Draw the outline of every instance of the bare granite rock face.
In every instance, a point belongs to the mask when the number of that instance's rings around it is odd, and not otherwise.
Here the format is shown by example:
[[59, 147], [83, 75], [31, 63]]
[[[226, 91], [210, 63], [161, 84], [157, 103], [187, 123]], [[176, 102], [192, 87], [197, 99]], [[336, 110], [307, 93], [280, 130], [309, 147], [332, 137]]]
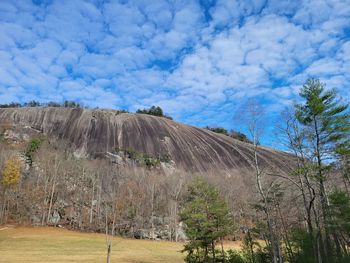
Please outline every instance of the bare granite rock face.
[[[242, 172], [251, 170], [252, 150], [252, 145], [236, 140], [232, 138], [203, 129], [183, 124], [164, 118], [141, 114], [122, 113], [114, 110], [99, 110], [64, 108], [14, 108], [0, 109], [0, 124], [4, 123], [28, 126], [49, 136], [54, 136], [68, 142], [80, 157], [93, 157], [99, 154], [113, 152], [116, 148], [123, 149], [129, 148], [148, 155], [157, 157], [168, 156], [175, 164], [176, 168], [197, 172], [214, 170], [238, 171]], [[289, 155], [262, 146], [259, 151], [262, 166], [267, 166], [278, 169], [287, 170], [292, 166]]]

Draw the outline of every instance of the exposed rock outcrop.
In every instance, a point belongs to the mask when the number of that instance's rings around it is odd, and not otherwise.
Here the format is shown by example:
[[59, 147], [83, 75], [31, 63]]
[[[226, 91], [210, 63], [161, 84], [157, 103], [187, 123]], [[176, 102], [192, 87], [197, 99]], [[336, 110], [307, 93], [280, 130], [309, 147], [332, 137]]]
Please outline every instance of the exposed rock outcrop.
[[[184, 169], [188, 171], [207, 171], [211, 170], [246, 171], [251, 170], [252, 145], [206, 130], [183, 124], [164, 118], [141, 114], [122, 113], [114, 110], [99, 110], [64, 108], [16, 108], [0, 109], [0, 123], [5, 123], [28, 126], [49, 136], [54, 136], [60, 139], [66, 140], [79, 156], [93, 157], [99, 154], [113, 152], [116, 148], [125, 149], [129, 148], [148, 155], [158, 157], [167, 156], [173, 161], [176, 168]], [[261, 148], [259, 154], [263, 166], [268, 166], [278, 169], [288, 169], [289, 165], [288, 155], [268, 148]]]

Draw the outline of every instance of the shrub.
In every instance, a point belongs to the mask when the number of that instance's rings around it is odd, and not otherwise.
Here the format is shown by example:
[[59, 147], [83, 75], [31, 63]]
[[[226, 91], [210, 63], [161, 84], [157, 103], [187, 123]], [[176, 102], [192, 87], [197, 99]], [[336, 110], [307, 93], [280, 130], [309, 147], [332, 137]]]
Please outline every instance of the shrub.
[[216, 133], [223, 134], [229, 136], [229, 134], [227, 130], [225, 128], [221, 127], [212, 127], [206, 126], [205, 129], [212, 131]]
[[226, 254], [227, 259], [226, 257], [225, 263], [226, 262], [231, 263], [245, 263], [247, 262], [244, 258], [242, 254], [235, 250], [228, 250]]
[[5, 104], [0, 104], [0, 108], [18, 108], [23, 106], [19, 103], [11, 102], [13, 103]]
[[252, 142], [244, 133], [237, 131], [231, 130], [229, 133], [225, 128], [221, 127], [213, 127], [205, 126], [207, 127], [203, 127], [206, 129], [216, 133], [223, 134], [227, 136], [229, 136], [240, 141], [248, 143], [252, 143]]
[[65, 101], [64, 103], [64, 107], [69, 108], [81, 108], [81, 105], [79, 103], [72, 101]]
[[49, 107], [62, 107], [62, 105], [58, 103], [54, 102], [48, 102], [47, 105]]
[[34, 153], [38, 150], [42, 142], [42, 140], [38, 138], [35, 138], [31, 140], [28, 145], [25, 152], [26, 161], [31, 167], [33, 162], [34, 157]]
[[15, 158], [13, 158], [6, 161], [5, 164], [2, 174], [2, 178], [1, 182], [4, 187], [14, 187], [19, 183], [21, 172], [21, 165], [19, 159]]
[[37, 101], [33, 100], [31, 101], [30, 101], [26, 103], [24, 103], [24, 107], [40, 107], [41, 105], [41, 103]]
[[248, 138], [244, 133], [237, 131], [231, 130], [233, 131], [231, 131], [229, 136], [240, 141], [248, 143], [252, 143], [253, 142], [249, 139]]
[[139, 109], [135, 112], [141, 114], [146, 114], [161, 117], [167, 118], [171, 120], [173, 119], [173, 118], [164, 114], [162, 108], [158, 106], [153, 106], [147, 109]]
[[139, 152], [132, 148], [127, 148], [125, 149], [117, 147], [116, 149], [115, 147], [115, 152], [118, 154], [122, 153], [123, 154], [128, 158], [135, 161], [140, 164], [145, 165], [150, 168], [153, 167], [159, 166], [161, 162], [169, 162], [171, 158], [167, 155], [157, 158], [159, 157], [150, 156], [150, 155]]

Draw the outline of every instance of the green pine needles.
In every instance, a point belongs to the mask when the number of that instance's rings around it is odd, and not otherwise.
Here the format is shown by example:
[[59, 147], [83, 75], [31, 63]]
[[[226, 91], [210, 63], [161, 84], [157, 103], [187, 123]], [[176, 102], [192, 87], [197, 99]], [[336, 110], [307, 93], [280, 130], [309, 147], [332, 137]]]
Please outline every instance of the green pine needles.
[[187, 199], [180, 216], [185, 225], [185, 232], [189, 240], [185, 246], [183, 252], [187, 252], [186, 262], [217, 262], [221, 258], [225, 258], [225, 253], [221, 245], [221, 250], [216, 249], [217, 243], [230, 233], [233, 225], [228, 207], [222, 198], [221, 198], [217, 189], [202, 178], [198, 177], [197, 176], [189, 187]]

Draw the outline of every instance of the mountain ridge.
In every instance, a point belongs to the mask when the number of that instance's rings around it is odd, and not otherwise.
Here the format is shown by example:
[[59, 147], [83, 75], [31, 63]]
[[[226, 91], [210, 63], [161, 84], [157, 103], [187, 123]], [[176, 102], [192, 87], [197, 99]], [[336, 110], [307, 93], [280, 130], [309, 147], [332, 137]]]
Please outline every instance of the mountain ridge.
[[[95, 154], [112, 152], [116, 149], [133, 149], [138, 152], [157, 157], [168, 156], [174, 163], [177, 168], [197, 172], [221, 170], [247, 172], [252, 169], [252, 162], [253, 146], [248, 143], [242, 142], [233, 138], [204, 129], [184, 124], [165, 118], [143, 114], [127, 113], [115, 110], [70, 108], [56, 107], [29, 107], [27, 108], [12, 108], [0, 109], [0, 123], [7, 123], [15, 125], [28, 126], [49, 136], [54, 136], [68, 142], [78, 156], [83, 157], [94, 157]], [[259, 155], [262, 166], [268, 166], [274, 169], [286, 171], [291, 167], [288, 154], [265, 147], [259, 147]]]

